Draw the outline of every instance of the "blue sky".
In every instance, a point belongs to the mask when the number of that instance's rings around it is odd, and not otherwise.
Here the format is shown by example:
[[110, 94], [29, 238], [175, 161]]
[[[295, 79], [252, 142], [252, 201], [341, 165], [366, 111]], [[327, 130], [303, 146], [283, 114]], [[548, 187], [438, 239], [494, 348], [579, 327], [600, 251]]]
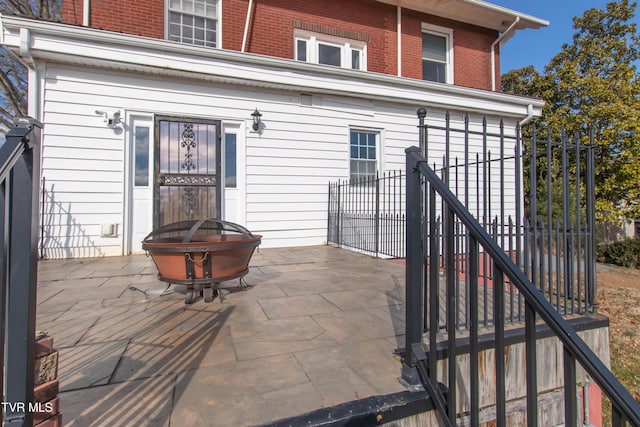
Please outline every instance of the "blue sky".
[[[572, 17], [581, 16], [585, 10], [592, 8], [604, 9], [609, 1], [603, 0], [487, 0], [491, 3], [502, 6], [540, 18], [545, 19], [551, 23], [548, 27], [537, 30], [527, 30], [517, 31], [513, 37], [508, 40], [501, 53], [501, 72], [504, 73], [512, 69], [520, 68], [528, 65], [532, 65], [541, 72], [552, 57], [559, 52], [563, 43], [570, 43], [574, 34]], [[638, 15], [637, 7], [634, 21], [638, 25], [640, 21]]]

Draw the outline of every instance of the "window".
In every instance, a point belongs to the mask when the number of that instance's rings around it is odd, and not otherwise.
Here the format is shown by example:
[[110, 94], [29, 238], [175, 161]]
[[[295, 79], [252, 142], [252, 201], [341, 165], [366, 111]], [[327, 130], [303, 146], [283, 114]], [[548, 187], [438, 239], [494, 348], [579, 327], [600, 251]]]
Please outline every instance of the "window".
[[190, 44], [213, 47], [217, 46], [217, 32], [218, 19], [217, 0], [168, 0], [168, 39], [174, 41]]
[[451, 37], [451, 31], [447, 29], [423, 24], [422, 43], [422, 58], [423, 80], [445, 83], [453, 83], [452, 72], [452, 56], [450, 43]]
[[237, 166], [236, 162], [237, 154], [237, 134], [233, 133], [226, 133], [224, 137], [225, 167], [224, 166], [225, 174], [225, 188], [236, 188], [237, 176]]
[[134, 132], [134, 144], [135, 150], [134, 169], [135, 173], [134, 182], [134, 186], [142, 186], [144, 187], [149, 186], [149, 161], [150, 129], [147, 127], [136, 126]]
[[366, 43], [354, 40], [345, 39], [322, 34], [316, 34], [303, 31], [296, 31], [295, 36], [295, 59], [299, 61], [333, 66], [358, 70], [366, 70]]
[[357, 130], [351, 130], [350, 135], [350, 180], [362, 180], [375, 178], [378, 163], [377, 156], [377, 144], [379, 135], [377, 132]]

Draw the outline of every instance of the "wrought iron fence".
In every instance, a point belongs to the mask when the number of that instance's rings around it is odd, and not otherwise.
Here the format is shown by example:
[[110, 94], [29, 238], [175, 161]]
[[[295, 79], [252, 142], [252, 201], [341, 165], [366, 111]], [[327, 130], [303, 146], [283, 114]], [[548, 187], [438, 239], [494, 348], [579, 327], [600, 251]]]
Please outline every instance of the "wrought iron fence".
[[[564, 425], [576, 426], [578, 422], [576, 366], [580, 365], [595, 381], [612, 402], [613, 426], [640, 425], [640, 406], [598, 357], [571, 327], [543, 293], [497, 240], [471, 213], [448, 186], [429, 165], [417, 146], [406, 151], [407, 195], [407, 247], [406, 278], [406, 337], [402, 376], [404, 383], [413, 386], [424, 385], [444, 425], [457, 425], [459, 414], [465, 418], [463, 425], [479, 426], [482, 414], [481, 401], [490, 405], [489, 410], [498, 427], [507, 425], [507, 397], [513, 390], [506, 385], [509, 358], [506, 352], [505, 326], [509, 310], [508, 299], [516, 292], [522, 308], [525, 327], [525, 363], [510, 374], [517, 375], [525, 392], [526, 425], [538, 426], [537, 322], [542, 320], [561, 342], [563, 361], [557, 368], [562, 374], [564, 382]], [[490, 357], [488, 351], [481, 354], [479, 337], [481, 325], [488, 317], [481, 314], [482, 301], [491, 314], [492, 336]], [[462, 263], [466, 265], [465, 294], [467, 303], [464, 310], [469, 330], [460, 331], [458, 299], [461, 292], [458, 277]], [[460, 338], [468, 340], [468, 371], [458, 364]], [[481, 264], [490, 265], [491, 288], [481, 287]], [[439, 352], [446, 358], [442, 380], [438, 376]], [[568, 240], [557, 231], [556, 236], [561, 250]], [[495, 376], [486, 377], [489, 363], [495, 367]], [[464, 248], [464, 262], [459, 262], [460, 248]], [[424, 141], [425, 126], [421, 126], [421, 141]], [[554, 290], [558, 295], [563, 291], [559, 286]], [[487, 382], [495, 386], [487, 391]], [[539, 232], [533, 226], [531, 234]], [[494, 389], [496, 395], [487, 397]], [[432, 267], [441, 264], [442, 270]], [[534, 275], [539, 279], [545, 275]]]
[[381, 256], [404, 258], [405, 254], [405, 215], [403, 206], [405, 201], [405, 186], [404, 173], [400, 171], [389, 171], [382, 174], [356, 180], [337, 181], [329, 184], [328, 217], [328, 242], [335, 245]]
[[[563, 135], [556, 137], [546, 130], [541, 133], [534, 125], [528, 128], [528, 137], [523, 137], [519, 128], [508, 135], [502, 122], [490, 126], [485, 118], [481, 128], [471, 129], [468, 115], [461, 121], [453, 124], [448, 112], [443, 121], [433, 124], [426, 123], [420, 128], [424, 142], [421, 149], [425, 160], [489, 234], [559, 311], [565, 314], [590, 312], [596, 306], [594, 203], [594, 171], [591, 136], [587, 136], [587, 144], [579, 138], [570, 139]], [[334, 182], [329, 184], [328, 217], [328, 243], [380, 256], [405, 258], [406, 180], [403, 171], [391, 171], [367, 180]], [[453, 227], [454, 267], [457, 292], [455, 302], [457, 307], [456, 324], [461, 328], [469, 328], [466, 312], [466, 281], [469, 269], [465, 227], [457, 221]], [[481, 320], [486, 326], [493, 321], [488, 306], [493, 273], [491, 264], [482, 253], [478, 274], [483, 293]], [[523, 321], [523, 302], [515, 287], [508, 287], [507, 306], [507, 322]], [[440, 236], [444, 235], [441, 222], [444, 207], [439, 203], [435, 207], [437, 216], [433, 232]], [[444, 270], [444, 259], [439, 257], [440, 272]]]
[[5, 243], [0, 247], [0, 270], [2, 277], [0, 296], [0, 370], [0, 385], [3, 391], [3, 408], [2, 417], [4, 426], [33, 426], [33, 415], [29, 408], [33, 404], [34, 386], [37, 260], [38, 236], [38, 215], [39, 155], [41, 124], [32, 119], [19, 119], [14, 128], [7, 133], [5, 142], [0, 149], [0, 241]]

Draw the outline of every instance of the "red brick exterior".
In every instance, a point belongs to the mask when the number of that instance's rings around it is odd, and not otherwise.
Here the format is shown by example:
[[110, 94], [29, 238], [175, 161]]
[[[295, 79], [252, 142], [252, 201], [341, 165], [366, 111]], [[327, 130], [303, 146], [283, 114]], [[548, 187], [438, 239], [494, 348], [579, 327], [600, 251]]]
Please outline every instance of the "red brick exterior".
[[[164, 14], [165, 0], [138, 0], [130, 2], [125, 2], [114, 0], [92, 0], [90, 4], [90, 26], [97, 28], [118, 32], [162, 39], [164, 38]], [[83, 21], [83, 0], [63, 0], [62, 21], [68, 23], [82, 25]]]
[[[367, 39], [367, 71], [397, 75], [396, 7], [372, 0], [320, 0], [312, 2], [301, 2], [297, 0], [255, 0], [246, 45], [247, 52], [292, 59], [294, 55], [294, 35], [295, 25], [307, 25], [320, 26], [330, 32], [347, 31]], [[499, 35], [497, 31], [470, 25], [414, 11], [403, 9], [402, 20], [402, 76], [419, 79], [422, 75], [421, 46], [422, 22], [453, 29], [454, 49], [454, 85], [491, 90], [491, 60], [490, 47]], [[165, 0], [140, 0], [124, 4], [113, 0], [93, 0], [91, 4], [90, 26], [97, 28], [155, 38], [164, 38]], [[222, 48], [241, 51], [246, 17], [249, 0], [223, 0], [222, 22]], [[63, 22], [81, 25], [83, 16], [83, 0], [63, 0]], [[496, 70], [499, 70], [499, 56], [496, 48]], [[500, 72], [496, 72], [497, 87]]]

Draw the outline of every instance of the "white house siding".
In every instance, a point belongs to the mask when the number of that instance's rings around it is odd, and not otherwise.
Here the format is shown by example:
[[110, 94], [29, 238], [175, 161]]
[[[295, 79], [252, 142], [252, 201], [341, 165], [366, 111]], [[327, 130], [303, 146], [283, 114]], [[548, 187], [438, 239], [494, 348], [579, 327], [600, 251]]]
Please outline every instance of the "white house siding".
[[[126, 251], [125, 202], [125, 163], [128, 132], [122, 125], [114, 129], [107, 128], [95, 110], [120, 110], [124, 113], [173, 115], [244, 123], [245, 147], [245, 156], [246, 178], [238, 180], [238, 191], [245, 191], [246, 217], [236, 219], [255, 233], [262, 234], [264, 247], [323, 244], [326, 240], [327, 220], [327, 183], [349, 177], [349, 132], [351, 127], [376, 130], [381, 133], [382, 167], [386, 170], [404, 169], [404, 148], [419, 144], [415, 104], [403, 104], [322, 94], [301, 99], [299, 91], [259, 89], [243, 86], [111, 71], [73, 67], [47, 63], [44, 79], [43, 117], [44, 121], [43, 175], [46, 179], [47, 202], [44, 215], [46, 252], [48, 257], [73, 257], [119, 255]], [[430, 135], [430, 160], [440, 164], [444, 148], [442, 140]], [[250, 113], [257, 107], [262, 114], [263, 128], [258, 134], [250, 130]], [[444, 108], [428, 111], [429, 123], [444, 124]], [[117, 224], [117, 237], [100, 237], [101, 224]], [[510, 183], [504, 197], [513, 197], [514, 171], [512, 167], [505, 170], [505, 182]], [[456, 134], [451, 156], [465, 156], [460, 136]], [[462, 126], [463, 113], [453, 111], [451, 125]], [[483, 146], [475, 137], [470, 150], [473, 156]], [[482, 116], [471, 115], [472, 125], [477, 130], [481, 125]], [[490, 131], [497, 131], [497, 117], [489, 118]], [[492, 182], [499, 183], [499, 169], [492, 170]], [[490, 140], [492, 153], [498, 154], [497, 140]], [[500, 194], [493, 192], [492, 197], [496, 207]], [[508, 142], [505, 147], [513, 153], [513, 144]]]

